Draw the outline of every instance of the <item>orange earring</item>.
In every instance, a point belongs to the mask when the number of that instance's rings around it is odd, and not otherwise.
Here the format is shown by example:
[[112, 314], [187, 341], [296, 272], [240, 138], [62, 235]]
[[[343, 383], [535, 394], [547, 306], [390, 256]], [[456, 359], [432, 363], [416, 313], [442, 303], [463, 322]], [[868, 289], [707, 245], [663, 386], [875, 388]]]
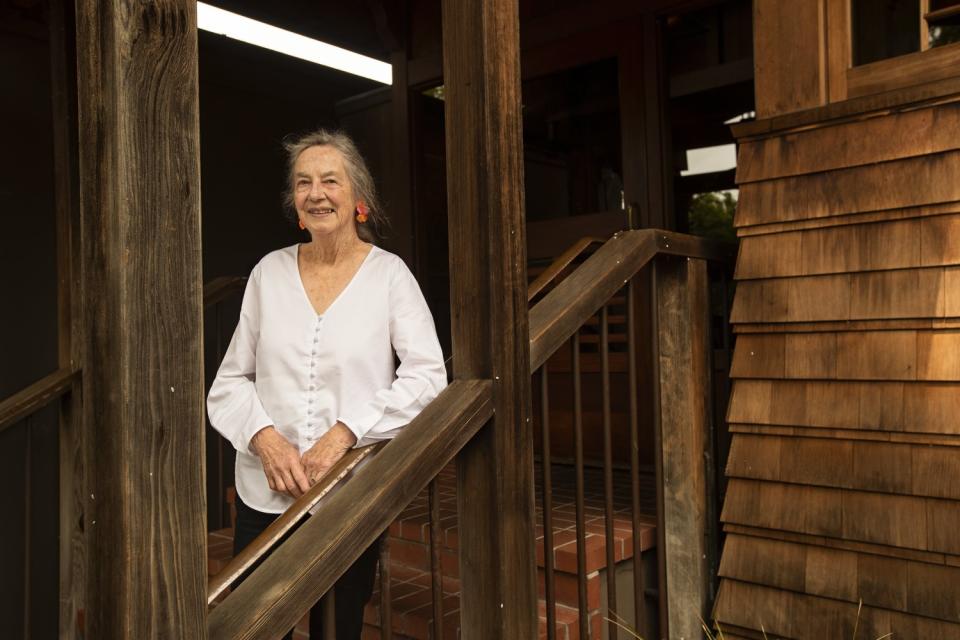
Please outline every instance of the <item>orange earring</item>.
[[357, 204], [356, 210], [357, 212], [356, 218], [357, 222], [361, 224], [365, 223], [368, 219], [368, 209], [364, 202], [361, 199]]
[[305, 230], [306, 227], [305, 226], [302, 220], [298, 220], [298, 225], [301, 230]]

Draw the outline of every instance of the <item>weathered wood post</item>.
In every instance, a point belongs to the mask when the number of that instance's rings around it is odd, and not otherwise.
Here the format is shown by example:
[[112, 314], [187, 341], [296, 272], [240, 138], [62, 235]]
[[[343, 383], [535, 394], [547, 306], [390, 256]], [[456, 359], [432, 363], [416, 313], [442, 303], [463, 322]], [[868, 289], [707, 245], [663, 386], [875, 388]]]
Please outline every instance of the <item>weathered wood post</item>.
[[708, 440], [709, 418], [709, 318], [706, 261], [662, 256], [654, 262], [655, 329], [659, 386], [656, 421], [658, 510], [662, 516], [658, 521], [658, 547], [661, 637], [673, 640], [691, 640], [701, 638], [700, 620], [708, 620], [709, 587], [711, 580], [707, 555], [708, 503], [705, 453]]
[[522, 125], [520, 106], [519, 31], [517, 0], [443, 0], [443, 26], [452, 329], [455, 378], [493, 378], [495, 416], [458, 458], [458, 488], [462, 637], [467, 640], [536, 638], [537, 632], [537, 607], [535, 579], [533, 467], [530, 409], [529, 344], [523, 200]]
[[78, 0], [76, 6], [79, 109], [80, 189], [85, 318], [83, 374], [84, 424], [89, 466], [85, 523], [87, 538], [86, 638], [206, 638], [205, 500], [203, 474], [202, 279], [201, 275], [196, 5], [192, 0], [98, 2]]

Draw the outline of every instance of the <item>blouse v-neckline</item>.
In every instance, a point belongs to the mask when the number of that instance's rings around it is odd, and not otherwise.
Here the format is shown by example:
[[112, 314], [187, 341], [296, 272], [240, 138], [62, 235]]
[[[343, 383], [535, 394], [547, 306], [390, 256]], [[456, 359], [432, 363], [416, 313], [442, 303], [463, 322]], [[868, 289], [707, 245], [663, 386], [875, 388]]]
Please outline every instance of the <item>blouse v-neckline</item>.
[[294, 244], [293, 259], [293, 265], [301, 293], [308, 309], [318, 318], [322, 318], [329, 315], [332, 310], [339, 300], [343, 298], [364, 269], [371, 256], [377, 249], [376, 245], [372, 245], [356, 270], [342, 289], [337, 294], [331, 302], [322, 311], [318, 311], [311, 300], [303, 280], [303, 276], [299, 267], [299, 257], [302, 243]]

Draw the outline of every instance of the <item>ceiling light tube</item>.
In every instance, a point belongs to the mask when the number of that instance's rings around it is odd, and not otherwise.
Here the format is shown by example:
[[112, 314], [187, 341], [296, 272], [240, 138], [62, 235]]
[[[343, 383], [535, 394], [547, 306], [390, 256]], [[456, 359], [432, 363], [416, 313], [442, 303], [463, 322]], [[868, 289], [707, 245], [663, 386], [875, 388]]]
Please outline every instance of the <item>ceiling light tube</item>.
[[392, 84], [392, 68], [390, 64], [283, 29], [218, 8], [202, 2], [197, 2], [197, 20], [198, 28], [325, 66], [373, 80], [388, 85]]

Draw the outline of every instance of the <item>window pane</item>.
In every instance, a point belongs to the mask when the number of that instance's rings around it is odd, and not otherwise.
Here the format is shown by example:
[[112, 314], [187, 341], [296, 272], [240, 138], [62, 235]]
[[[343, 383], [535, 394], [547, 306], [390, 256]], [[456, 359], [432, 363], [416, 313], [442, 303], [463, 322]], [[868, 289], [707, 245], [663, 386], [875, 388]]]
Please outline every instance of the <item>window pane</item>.
[[929, 44], [931, 48], [953, 43], [960, 42], [960, 11], [954, 12], [943, 10], [960, 10], [960, 2], [956, 0], [930, 0], [930, 13], [945, 11], [938, 17], [932, 17], [929, 21]]
[[854, 65], [858, 65], [919, 51], [920, 11], [919, 0], [855, 0], [852, 4], [853, 48]]

